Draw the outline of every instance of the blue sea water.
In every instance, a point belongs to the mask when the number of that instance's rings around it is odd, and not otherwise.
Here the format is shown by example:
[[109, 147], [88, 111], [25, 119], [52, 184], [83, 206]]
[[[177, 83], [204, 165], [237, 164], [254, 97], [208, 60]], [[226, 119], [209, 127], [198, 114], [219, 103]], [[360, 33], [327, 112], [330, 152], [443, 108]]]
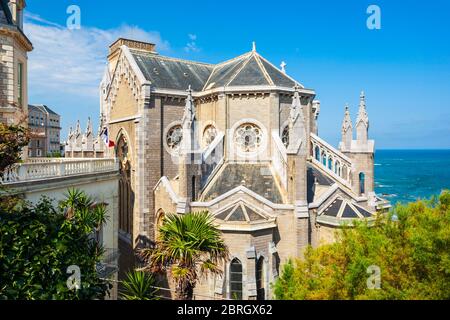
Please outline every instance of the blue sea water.
[[414, 201], [418, 199], [430, 198], [433, 194], [440, 194], [443, 189], [450, 189], [450, 150], [377, 150], [375, 154], [375, 190], [377, 194], [388, 200], [393, 204], [400, 202], [404, 203]]

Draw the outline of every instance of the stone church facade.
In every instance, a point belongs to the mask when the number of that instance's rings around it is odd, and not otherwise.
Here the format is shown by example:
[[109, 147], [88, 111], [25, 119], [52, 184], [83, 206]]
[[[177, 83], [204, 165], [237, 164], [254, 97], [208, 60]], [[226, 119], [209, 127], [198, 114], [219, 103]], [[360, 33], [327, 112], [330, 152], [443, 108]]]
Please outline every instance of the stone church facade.
[[333, 241], [335, 230], [361, 219], [373, 220], [376, 214], [388, 208], [389, 204], [374, 193], [374, 141], [368, 138], [369, 121], [363, 92], [361, 95], [358, 116], [354, 126], [346, 107], [342, 129], [342, 141], [337, 149], [319, 137], [317, 123], [320, 107], [314, 90], [306, 88], [261, 56], [255, 49], [238, 57], [215, 65], [161, 56], [155, 50], [155, 45], [121, 38], [110, 46], [107, 69], [101, 84], [101, 113], [115, 147], [107, 150], [105, 156], [117, 156], [121, 162], [119, 238], [123, 271], [133, 264], [132, 249], [155, 240], [158, 226], [166, 214], [207, 211], [212, 214], [230, 251], [230, 260], [223, 267], [223, 276], [206, 278], [194, 289], [198, 297], [221, 298], [271, 299], [270, 285], [278, 276], [281, 266], [288, 258], [300, 257], [306, 246]]

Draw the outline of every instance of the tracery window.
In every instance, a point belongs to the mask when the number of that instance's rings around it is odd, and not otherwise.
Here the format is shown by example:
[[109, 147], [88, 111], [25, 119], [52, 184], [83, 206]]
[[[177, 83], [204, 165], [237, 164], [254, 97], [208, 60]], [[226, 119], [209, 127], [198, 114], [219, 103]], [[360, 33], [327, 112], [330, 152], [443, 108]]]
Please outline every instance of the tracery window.
[[283, 130], [282, 132], [282, 136], [281, 137], [282, 141], [286, 148], [287, 146], [288, 148], [289, 142], [289, 125], [286, 125]]
[[208, 125], [205, 129], [203, 133], [203, 140], [204, 146], [209, 146], [214, 140], [217, 136], [217, 132], [216, 128], [212, 125]]
[[168, 131], [166, 135], [166, 141], [167, 145], [172, 152], [176, 152], [179, 150], [181, 142], [183, 137], [182, 126], [180, 125], [176, 125], [171, 128]]
[[234, 141], [239, 149], [244, 152], [254, 152], [258, 150], [262, 142], [263, 134], [261, 130], [257, 125], [251, 123], [247, 123], [242, 125], [236, 130], [235, 134]]

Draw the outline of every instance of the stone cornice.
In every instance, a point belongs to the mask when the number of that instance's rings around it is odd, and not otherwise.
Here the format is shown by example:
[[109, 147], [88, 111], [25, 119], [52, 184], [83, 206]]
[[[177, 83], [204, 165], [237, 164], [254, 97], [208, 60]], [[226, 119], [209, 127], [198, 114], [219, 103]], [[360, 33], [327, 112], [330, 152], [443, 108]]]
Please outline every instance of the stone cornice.
[[[205, 98], [209, 96], [213, 96], [221, 94], [225, 94], [229, 95], [236, 94], [259, 94], [272, 93], [276, 92], [282, 94], [288, 94], [290, 95], [294, 93], [294, 89], [289, 87], [269, 86], [233, 86], [231, 87], [222, 87], [209, 90], [193, 92], [192, 94], [194, 98]], [[152, 93], [155, 95], [186, 97], [187, 93], [183, 90], [179, 90], [158, 88], [152, 88]], [[300, 89], [299, 92], [302, 96], [314, 97], [316, 94], [314, 90], [310, 89]]]
[[4, 25], [0, 26], [0, 35], [3, 35], [13, 37], [15, 41], [16, 41], [20, 44], [22, 48], [28, 52], [32, 51], [33, 47], [31, 42], [21, 30], [17, 27], [15, 26]]

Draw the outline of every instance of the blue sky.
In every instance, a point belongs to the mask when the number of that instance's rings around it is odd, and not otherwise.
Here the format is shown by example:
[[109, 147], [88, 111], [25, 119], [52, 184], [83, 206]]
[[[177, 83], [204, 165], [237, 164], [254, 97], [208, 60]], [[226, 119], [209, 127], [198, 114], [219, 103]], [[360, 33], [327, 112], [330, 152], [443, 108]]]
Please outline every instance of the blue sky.
[[[84, 128], [88, 116], [98, 117], [99, 100], [97, 90], [105, 64], [108, 45], [120, 36], [155, 42], [160, 54], [214, 63], [229, 59], [250, 50], [252, 41], [256, 41], [257, 51], [277, 66], [285, 60], [287, 72], [305, 86], [316, 90], [321, 106], [319, 121], [319, 135], [336, 146], [340, 138], [340, 130], [345, 102], [349, 102], [352, 118], [356, 118], [360, 90], [365, 90], [370, 123], [370, 137], [376, 139], [376, 148], [450, 148], [450, 1], [430, 0], [426, 2], [384, 1], [380, 0], [328, 1], [280, 1], [264, 3], [260, 1], [160, 1], [70, 0], [46, 1], [28, 0], [25, 32], [33, 41], [35, 49], [30, 55], [30, 103], [45, 103], [63, 116], [63, 139], [67, 134], [67, 128], [80, 119]], [[381, 8], [381, 30], [370, 30], [366, 27], [367, 7], [373, 3]], [[67, 7], [74, 4], [81, 8], [81, 30], [66, 29]]]

